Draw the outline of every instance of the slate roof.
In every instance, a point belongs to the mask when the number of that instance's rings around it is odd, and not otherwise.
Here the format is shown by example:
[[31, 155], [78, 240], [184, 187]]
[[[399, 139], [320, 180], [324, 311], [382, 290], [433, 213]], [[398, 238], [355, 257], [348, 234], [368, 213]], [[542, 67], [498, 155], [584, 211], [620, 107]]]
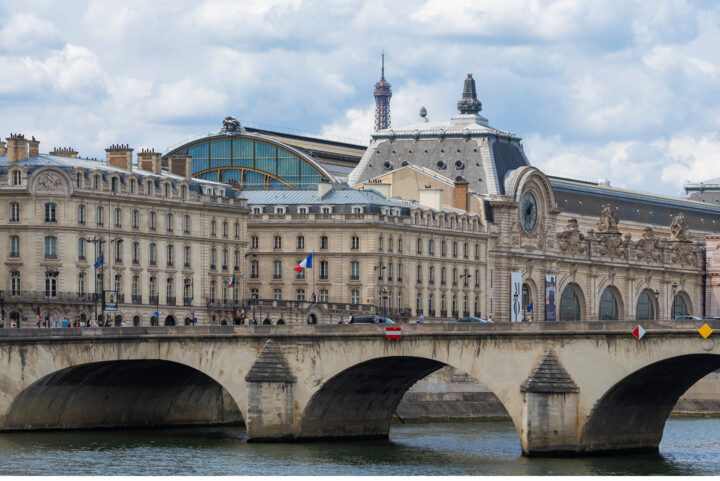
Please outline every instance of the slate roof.
[[567, 372], [560, 363], [555, 352], [550, 351], [543, 358], [527, 380], [521, 386], [521, 392], [552, 393], [563, 393], [578, 392], [579, 389]]
[[248, 205], [364, 205], [369, 204], [393, 207], [403, 207], [399, 204], [386, 198], [372, 189], [362, 191], [353, 189], [331, 190], [321, 198], [318, 198], [318, 189], [293, 189], [271, 190], [241, 190], [236, 193], [236, 198], [246, 198]]
[[269, 339], [265, 344], [259, 356], [244, 379], [249, 382], [295, 382], [296, 378], [290, 369], [282, 350], [275, 340]]

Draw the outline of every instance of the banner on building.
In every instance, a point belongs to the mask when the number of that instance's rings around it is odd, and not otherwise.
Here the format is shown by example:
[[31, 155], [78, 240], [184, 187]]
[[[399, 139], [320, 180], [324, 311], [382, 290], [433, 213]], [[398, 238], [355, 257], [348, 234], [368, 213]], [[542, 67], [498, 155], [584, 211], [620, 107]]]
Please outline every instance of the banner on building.
[[117, 291], [111, 290], [105, 290], [103, 298], [103, 310], [108, 311], [117, 311], [117, 295], [118, 295]]
[[545, 298], [545, 307], [546, 321], [556, 321], [556, 275], [546, 275]]
[[511, 316], [511, 322], [522, 322], [522, 272], [511, 272], [511, 283], [510, 296], [511, 310], [510, 308]]

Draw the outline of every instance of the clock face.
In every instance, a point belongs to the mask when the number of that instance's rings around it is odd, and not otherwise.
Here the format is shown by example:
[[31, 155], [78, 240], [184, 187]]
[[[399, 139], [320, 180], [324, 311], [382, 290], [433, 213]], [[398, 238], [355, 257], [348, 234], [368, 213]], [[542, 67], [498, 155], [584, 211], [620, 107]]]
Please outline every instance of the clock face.
[[522, 224], [525, 230], [529, 231], [533, 229], [537, 220], [537, 204], [535, 198], [531, 193], [528, 192], [523, 195], [520, 206], [520, 212]]

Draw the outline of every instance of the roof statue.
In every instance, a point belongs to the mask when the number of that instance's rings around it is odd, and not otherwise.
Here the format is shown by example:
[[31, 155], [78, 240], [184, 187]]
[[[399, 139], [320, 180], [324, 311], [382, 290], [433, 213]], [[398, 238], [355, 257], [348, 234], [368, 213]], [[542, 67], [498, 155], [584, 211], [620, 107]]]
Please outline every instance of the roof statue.
[[390, 99], [392, 96], [391, 85], [384, 79], [384, 51], [382, 54], [382, 59], [381, 80], [375, 84], [374, 96], [376, 101], [375, 123], [374, 127], [374, 131], [390, 128], [391, 124], [390, 109]]
[[223, 126], [220, 132], [222, 134], [232, 135], [246, 131], [241, 125], [239, 121], [233, 117], [229, 116], [223, 120]]
[[468, 73], [464, 83], [464, 87], [462, 97], [458, 102], [457, 107], [461, 114], [476, 114], [482, 110], [482, 105], [477, 96], [475, 82], [472, 76], [472, 73]]
[[691, 239], [689, 239], [688, 228], [683, 214], [680, 214], [674, 218], [670, 225], [671, 234], [670, 239], [672, 241], [687, 241]]
[[597, 226], [598, 228], [598, 232], [602, 232], [606, 233], [611, 232], [618, 232], [618, 228], [617, 226], [619, 221], [618, 217], [609, 204], [607, 204], [603, 210]]

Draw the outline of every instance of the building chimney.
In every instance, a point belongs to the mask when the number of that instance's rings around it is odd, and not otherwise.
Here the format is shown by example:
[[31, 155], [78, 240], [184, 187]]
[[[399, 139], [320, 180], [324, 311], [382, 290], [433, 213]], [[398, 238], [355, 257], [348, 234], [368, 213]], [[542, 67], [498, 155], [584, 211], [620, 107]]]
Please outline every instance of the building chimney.
[[29, 149], [29, 157], [37, 157], [39, 154], [39, 146], [40, 142], [36, 140], [34, 136], [33, 135], [32, 140], [28, 141]]
[[141, 152], [138, 153], [138, 165], [140, 169], [144, 170], [149, 171], [155, 174], [160, 175], [162, 171], [161, 158], [161, 154], [154, 151], [154, 149], [141, 149]]
[[74, 150], [74, 149], [70, 147], [64, 148], [58, 148], [56, 147], [51, 153], [50, 151], [50, 155], [54, 156], [58, 156], [68, 158], [77, 158], [78, 152]]
[[442, 198], [443, 190], [436, 188], [425, 188], [419, 190], [419, 203], [424, 206], [428, 207], [432, 209], [440, 211], [441, 210]]
[[6, 146], [5, 142], [0, 140], [0, 157], [5, 156], [6, 154]]
[[11, 134], [11, 137], [7, 138], [7, 162], [12, 163], [24, 160], [28, 157], [28, 142], [22, 134]]
[[191, 164], [191, 156], [184, 154], [177, 154], [169, 157], [168, 162], [168, 171], [173, 174], [187, 178], [191, 178], [191, 171], [192, 173]]
[[106, 161], [108, 165], [118, 168], [130, 171], [132, 170], [132, 155], [133, 149], [129, 148], [128, 144], [115, 144], [106, 149]]
[[455, 183], [454, 194], [454, 207], [463, 210], [468, 211], [468, 189], [469, 183], [463, 177], [458, 177]]

